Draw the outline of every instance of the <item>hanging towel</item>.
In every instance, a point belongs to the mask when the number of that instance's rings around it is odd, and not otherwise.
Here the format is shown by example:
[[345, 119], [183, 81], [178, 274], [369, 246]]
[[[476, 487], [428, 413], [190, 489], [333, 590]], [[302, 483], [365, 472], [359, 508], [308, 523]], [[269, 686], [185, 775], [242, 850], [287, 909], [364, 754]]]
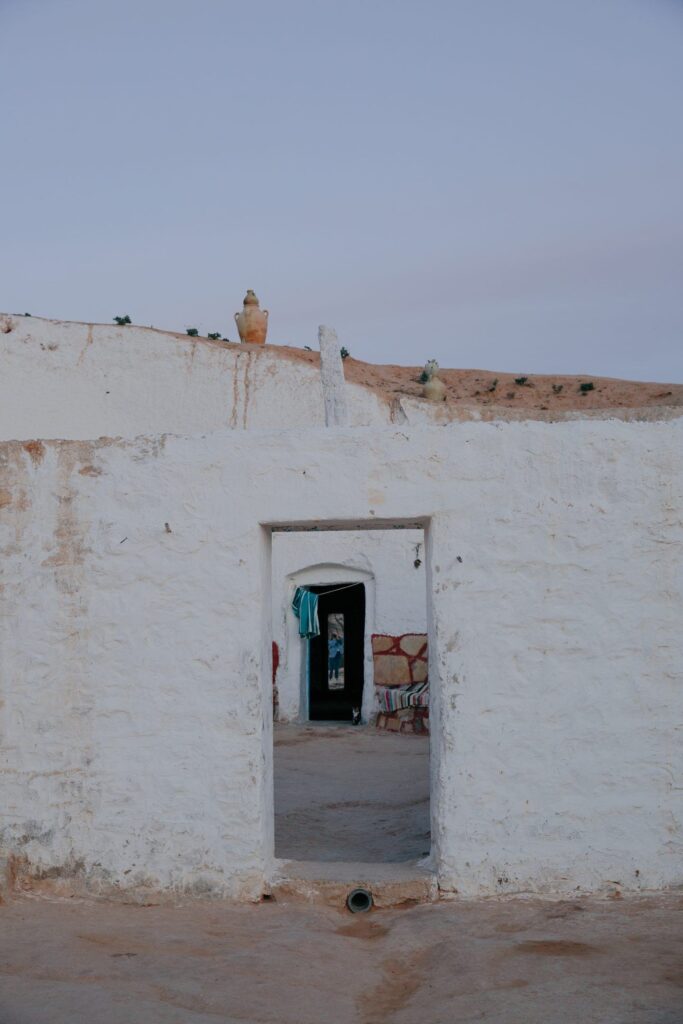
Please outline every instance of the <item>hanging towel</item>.
[[307, 639], [320, 635], [318, 612], [318, 595], [303, 588], [297, 588], [292, 604], [292, 608], [295, 614], [299, 619], [299, 636]]

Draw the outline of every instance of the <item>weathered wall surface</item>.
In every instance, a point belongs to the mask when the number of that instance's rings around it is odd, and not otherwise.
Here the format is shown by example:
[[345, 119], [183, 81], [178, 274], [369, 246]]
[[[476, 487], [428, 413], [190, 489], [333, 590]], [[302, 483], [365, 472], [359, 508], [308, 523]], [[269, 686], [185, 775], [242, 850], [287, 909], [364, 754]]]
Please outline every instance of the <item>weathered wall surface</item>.
[[[426, 595], [424, 535], [422, 530], [382, 530], [378, 531], [336, 531], [324, 533], [274, 533], [272, 547], [273, 591], [273, 637], [280, 649], [280, 664], [277, 676], [280, 721], [292, 720], [306, 716], [305, 697], [305, 644], [298, 636], [298, 623], [291, 610], [291, 602], [296, 586], [305, 582], [323, 584], [356, 580], [366, 583], [366, 662], [364, 696], [364, 709], [366, 721], [374, 709], [371, 634], [375, 632], [401, 633], [426, 631]], [[415, 567], [416, 558], [421, 564]]]
[[[287, 356], [287, 349], [235, 344], [177, 335], [143, 327], [84, 324], [5, 316], [0, 318], [0, 439], [42, 438], [85, 439], [104, 436], [129, 438], [154, 433], [198, 434], [224, 428], [322, 427], [325, 422], [319, 367]], [[350, 425], [390, 422], [389, 407], [367, 389], [349, 384], [347, 390]]]
[[3, 446], [2, 536], [0, 757], [2, 761], [3, 844], [7, 852], [26, 857], [40, 872], [56, 866], [68, 873], [82, 863], [94, 884], [174, 886], [200, 892], [212, 888], [238, 895], [260, 891], [263, 840], [259, 798], [262, 776], [260, 681], [259, 554], [254, 538], [240, 536], [230, 509], [237, 496], [231, 483], [204, 461], [198, 478], [188, 463], [185, 482], [172, 477], [180, 468], [163, 459], [163, 441], [127, 448], [78, 443]]
[[82, 870], [93, 884], [187, 888], [254, 896], [270, 866], [270, 644], [268, 543], [261, 524], [430, 517], [427, 538], [432, 725], [434, 854], [441, 885], [468, 894], [523, 890], [556, 892], [667, 887], [683, 883], [681, 819], [683, 608], [681, 493], [683, 486], [683, 423], [468, 424], [410, 431], [220, 432], [204, 438], [2, 446], [0, 541], [2, 547], [0, 723], [2, 847], [5, 854], [25, 857], [35, 871]]

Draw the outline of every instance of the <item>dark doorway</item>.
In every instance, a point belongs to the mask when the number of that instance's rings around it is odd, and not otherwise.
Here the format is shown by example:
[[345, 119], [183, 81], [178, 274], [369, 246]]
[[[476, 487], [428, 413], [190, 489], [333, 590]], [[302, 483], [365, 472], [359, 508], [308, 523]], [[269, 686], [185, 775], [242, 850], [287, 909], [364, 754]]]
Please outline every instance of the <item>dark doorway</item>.
[[348, 585], [310, 586], [311, 590], [319, 595], [318, 612], [320, 635], [309, 641], [309, 718], [313, 721], [352, 721], [354, 709], [361, 711], [364, 677], [365, 588], [362, 583]]

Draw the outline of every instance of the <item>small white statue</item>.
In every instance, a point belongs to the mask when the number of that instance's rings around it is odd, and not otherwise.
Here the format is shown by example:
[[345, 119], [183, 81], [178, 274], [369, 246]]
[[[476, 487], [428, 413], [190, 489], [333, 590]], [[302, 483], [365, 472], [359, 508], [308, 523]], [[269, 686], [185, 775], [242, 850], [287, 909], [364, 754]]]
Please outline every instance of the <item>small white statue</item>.
[[436, 360], [432, 359], [426, 363], [420, 379], [423, 384], [423, 396], [430, 401], [437, 402], [445, 400], [446, 394], [446, 386], [442, 380], [438, 377], [439, 365]]

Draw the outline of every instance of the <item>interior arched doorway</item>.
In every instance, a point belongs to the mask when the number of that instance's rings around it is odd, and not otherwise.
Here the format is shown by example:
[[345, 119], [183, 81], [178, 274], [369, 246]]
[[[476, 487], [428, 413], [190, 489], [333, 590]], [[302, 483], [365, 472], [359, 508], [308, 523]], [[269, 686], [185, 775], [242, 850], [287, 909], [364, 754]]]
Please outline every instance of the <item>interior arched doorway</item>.
[[[278, 720], [299, 722], [325, 719], [324, 703], [326, 698], [331, 719], [347, 720], [344, 701], [335, 710], [335, 678], [327, 679], [328, 686], [324, 688], [321, 681], [330, 674], [324, 663], [332, 628], [330, 617], [336, 614], [347, 615], [347, 655], [353, 676], [345, 698], [348, 702], [353, 694], [359, 694], [361, 721], [369, 722], [374, 710], [372, 639], [375, 615], [375, 576], [370, 571], [341, 563], [316, 563], [302, 568], [286, 576], [281, 587], [275, 581], [274, 608], [280, 605], [281, 623], [278, 632], [283, 641], [278, 653], [279, 664], [276, 681], [278, 696]], [[299, 636], [299, 622], [292, 610], [293, 595], [300, 586], [320, 593], [321, 634], [318, 641], [306, 641]], [[324, 689], [328, 696], [322, 700]]]

